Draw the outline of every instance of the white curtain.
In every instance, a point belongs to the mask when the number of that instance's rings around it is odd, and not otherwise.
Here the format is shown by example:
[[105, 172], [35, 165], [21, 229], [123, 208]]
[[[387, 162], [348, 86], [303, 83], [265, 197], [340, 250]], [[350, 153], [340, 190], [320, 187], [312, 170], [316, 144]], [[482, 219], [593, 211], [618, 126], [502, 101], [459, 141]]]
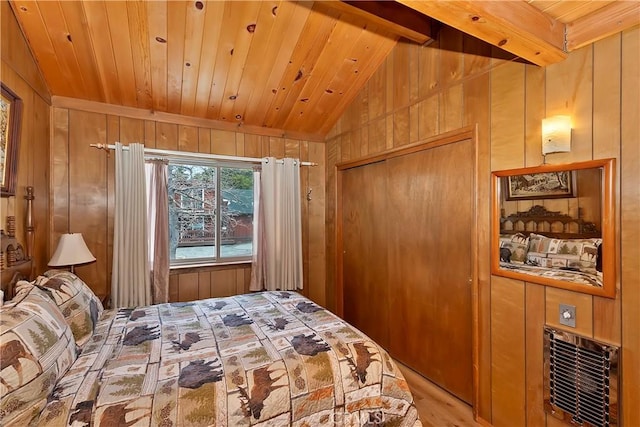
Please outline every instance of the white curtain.
[[[264, 225], [263, 229], [264, 237], [264, 288], [268, 290], [290, 290], [303, 289], [302, 245], [299, 160], [286, 158], [279, 162], [273, 157], [262, 160], [259, 206], [264, 217]], [[254, 245], [262, 243], [254, 241]]]
[[262, 206], [261, 175], [260, 168], [255, 168], [253, 172], [254, 192], [254, 198], [253, 221], [254, 225], [253, 230], [252, 259], [252, 264], [250, 286], [250, 291], [259, 291], [265, 288], [265, 270], [266, 266], [265, 253], [264, 222], [264, 210]]
[[169, 256], [169, 231], [168, 184], [168, 161], [156, 159], [147, 162], [145, 166], [146, 178], [147, 199], [148, 257], [152, 298], [153, 304], [168, 302], [170, 261]]
[[112, 279], [112, 301], [115, 307], [131, 307], [141, 305], [148, 305], [152, 303], [148, 262], [147, 239], [147, 224], [145, 176], [144, 145], [136, 143], [129, 144], [128, 150], [123, 150], [121, 143], [116, 143], [115, 170], [115, 210]]

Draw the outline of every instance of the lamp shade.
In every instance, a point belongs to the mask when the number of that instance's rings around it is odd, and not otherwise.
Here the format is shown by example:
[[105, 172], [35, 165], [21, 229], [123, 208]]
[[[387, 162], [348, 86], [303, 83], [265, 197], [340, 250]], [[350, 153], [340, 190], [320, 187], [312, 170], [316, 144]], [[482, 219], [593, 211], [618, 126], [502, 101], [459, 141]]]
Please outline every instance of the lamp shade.
[[545, 155], [550, 153], [565, 152], [569, 152], [571, 147], [571, 130], [572, 128], [571, 117], [567, 115], [559, 115], [543, 119], [542, 124], [542, 154]]
[[69, 234], [64, 234], [61, 236], [56, 250], [48, 264], [50, 266], [71, 266], [91, 262], [96, 260], [86, 245], [81, 233], [71, 233]]

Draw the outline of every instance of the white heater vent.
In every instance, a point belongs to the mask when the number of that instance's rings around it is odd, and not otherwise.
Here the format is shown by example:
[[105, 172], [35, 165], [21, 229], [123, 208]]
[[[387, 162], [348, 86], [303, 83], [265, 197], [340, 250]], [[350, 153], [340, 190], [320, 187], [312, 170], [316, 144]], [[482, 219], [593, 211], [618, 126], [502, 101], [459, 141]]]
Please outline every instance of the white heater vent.
[[544, 342], [544, 366], [545, 370], [544, 387], [545, 411], [572, 425], [602, 427], [617, 426], [618, 356], [618, 347], [594, 341], [574, 334], [545, 327]]

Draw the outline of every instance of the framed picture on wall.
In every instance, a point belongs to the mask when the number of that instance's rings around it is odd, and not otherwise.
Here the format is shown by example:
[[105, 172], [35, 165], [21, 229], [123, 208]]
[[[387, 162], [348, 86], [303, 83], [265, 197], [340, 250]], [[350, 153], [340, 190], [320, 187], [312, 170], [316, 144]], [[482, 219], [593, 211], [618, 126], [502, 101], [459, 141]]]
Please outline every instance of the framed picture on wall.
[[558, 171], [556, 172], [549, 172], [519, 175], [511, 175], [507, 177], [505, 187], [505, 196], [506, 200], [522, 200], [576, 197], [575, 171]]
[[3, 82], [1, 85], [0, 110], [0, 188], [2, 198], [15, 195], [15, 191], [17, 167], [18, 146], [20, 135], [20, 129], [22, 109], [22, 100], [10, 89]]

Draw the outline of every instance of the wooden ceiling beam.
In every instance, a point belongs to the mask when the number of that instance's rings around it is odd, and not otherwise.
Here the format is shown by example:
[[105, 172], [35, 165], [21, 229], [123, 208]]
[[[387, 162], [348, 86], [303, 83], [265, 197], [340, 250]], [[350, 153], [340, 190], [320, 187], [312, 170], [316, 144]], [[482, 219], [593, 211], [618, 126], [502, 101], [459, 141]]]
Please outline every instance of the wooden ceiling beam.
[[323, 4], [340, 12], [362, 18], [367, 22], [371, 22], [381, 29], [421, 44], [429, 43], [434, 39], [433, 30], [432, 19], [417, 11], [400, 3], [389, 1], [363, 1], [334, 0], [322, 2]]
[[616, 1], [590, 14], [575, 20], [567, 25], [567, 42], [569, 51], [574, 50], [616, 33], [632, 27], [640, 23], [640, 2], [636, 1]]
[[559, 62], [565, 59], [567, 55], [565, 48], [565, 25], [523, 1], [434, 1], [396, 0], [397, 3], [403, 4], [432, 18], [500, 48], [540, 66], [544, 66]]

